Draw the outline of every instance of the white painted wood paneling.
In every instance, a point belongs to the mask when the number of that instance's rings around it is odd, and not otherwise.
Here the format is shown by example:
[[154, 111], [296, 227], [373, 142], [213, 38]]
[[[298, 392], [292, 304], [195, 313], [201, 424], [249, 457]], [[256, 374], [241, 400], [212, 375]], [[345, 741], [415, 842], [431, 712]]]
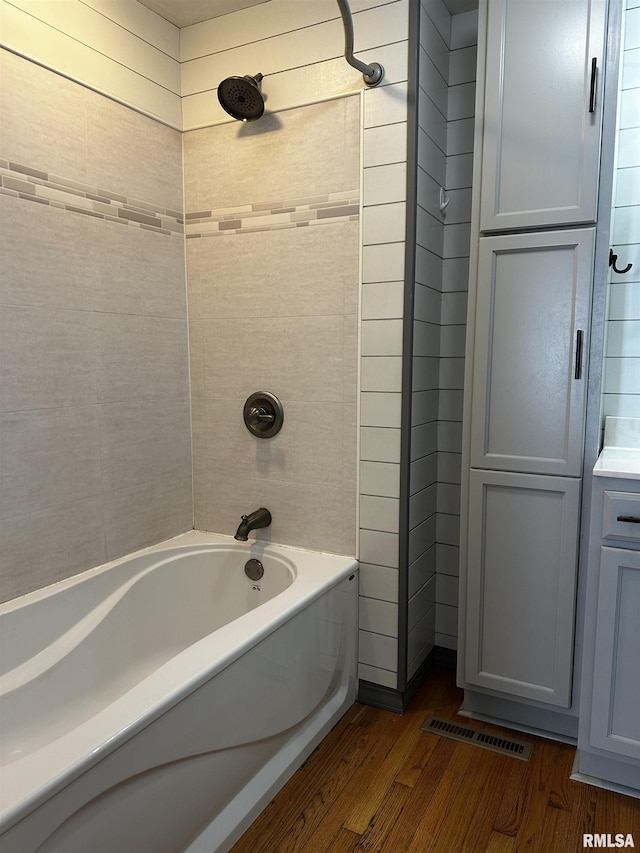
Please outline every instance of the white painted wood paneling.
[[361, 595], [371, 598], [375, 598], [398, 604], [398, 569], [365, 563], [360, 560], [359, 588]]
[[149, 43], [178, 62], [180, 61], [180, 32], [178, 28], [140, 3], [129, 0], [80, 0], [84, 4], [100, 13], [106, 18], [121, 26], [144, 41]]
[[[360, 464], [360, 495], [369, 495], [399, 498], [399, 477], [400, 471], [399, 464], [364, 460]], [[389, 430], [390, 433], [396, 430]]]
[[618, 144], [613, 203], [613, 250], [618, 256], [617, 267], [622, 268], [631, 263], [633, 268], [624, 274], [610, 273], [608, 325], [606, 343], [604, 399], [604, 415], [639, 417], [640, 413], [640, 281], [640, 92], [637, 68], [640, 64], [640, 25], [639, 8], [626, 10], [624, 23], [625, 37], [622, 59]]
[[[104, 55], [175, 94], [180, 94], [180, 72], [178, 63], [172, 57], [157, 49], [150, 41], [131, 32], [127, 27], [115, 22], [96, 9], [75, 0], [64, 0], [53, 3], [48, 0], [6, 0], [12, 5], [55, 30], [59, 30], [62, 24], [65, 35], [96, 52]], [[135, 3], [131, 5], [134, 11], [139, 4]]]
[[[119, 20], [115, 21], [105, 17], [103, 13], [78, 0], [51, 3], [44, 0], [2, 0], [0, 11], [2, 15], [2, 45], [53, 70], [175, 128], [181, 128], [181, 118], [178, 63], [171, 55], [134, 32], [140, 28], [135, 13], [130, 29], [123, 22], [123, 7], [118, 6]], [[163, 45], [167, 42], [166, 36], [157, 40]], [[140, 5], [131, 0], [131, 9]], [[151, 28], [149, 38], [154, 34]]]
[[[363, 427], [360, 432], [360, 455], [363, 462], [376, 463], [393, 463], [396, 467], [400, 460], [400, 431], [395, 429]], [[366, 493], [363, 488], [363, 484], [361, 481], [361, 492]]]
[[[362, 75], [344, 61], [344, 33], [339, 12], [333, 0], [302, 4], [295, 0], [272, 0], [272, 2], [187, 28], [181, 32], [183, 113], [185, 129], [192, 129], [231, 120], [218, 104], [215, 91], [220, 81], [229, 76], [261, 73], [265, 76], [262, 85], [266, 98], [266, 109], [273, 112], [346, 94], [363, 89]], [[407, 57], [406, 48], [408, 0], [393, 0], [384, 3], [372, 1], [353, 8], [356, 56], [364, 62], [380, 62], [386, 71], [380, 90], [407, 80]], [[397, 111], [392, 119], [380, 105], [377, 112], [384, 112], [385, 122], [406, 120], [406, 107]], [[369, 127], [379, 123], [374, 119], [369, 121]], [[395, 95], [390, 103], [398, 105]]]

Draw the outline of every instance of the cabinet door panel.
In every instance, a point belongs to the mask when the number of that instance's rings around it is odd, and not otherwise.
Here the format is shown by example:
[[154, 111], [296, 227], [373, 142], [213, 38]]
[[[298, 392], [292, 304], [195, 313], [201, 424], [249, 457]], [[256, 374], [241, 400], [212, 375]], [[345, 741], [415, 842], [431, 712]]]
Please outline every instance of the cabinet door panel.
[[561, 707], [570, 705], [580, 491], [581, 480], [574, 479], [471, 470], [470, 475], [470, 502], [467, 583], [467, 619], [465, 676], [467, 683]]
[[582, 464], [586, 376], [584, 366], [576, 379], [577, 339], [580, 330], [583, 342], [582, 365], [586, 365], [594, 241], [594, 229], [578, 230], [481, 238], [479, 252], [472, 409], [471, 462], [472, 467], [580, 477]]
[[[605, 0], [489, 0], [487, 12], [487, 36], [482, 171], [481, 231], [489, 231], [596, 222], [602, 98], [600, 94], [606, 11]], [[595, 57], [597, 69], [593, 108], [590, 113], [592, 61]]]
[[590, 741], [592, 746], [629, 757], [640, 759], [640, 632], [638, 623], [640, 611], [640, 552], [603, 547], [601, 554], [594, 668]]

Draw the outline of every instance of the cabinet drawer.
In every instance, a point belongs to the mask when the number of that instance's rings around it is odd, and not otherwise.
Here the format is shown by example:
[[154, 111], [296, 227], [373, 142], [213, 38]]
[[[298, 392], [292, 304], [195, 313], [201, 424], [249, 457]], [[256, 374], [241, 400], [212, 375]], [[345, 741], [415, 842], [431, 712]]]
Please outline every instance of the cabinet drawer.
[[603, 521], [603, 539], [620, 539], [630, 541], [640, 541], [640, 494], [625, 492], [610, 491], [606, 490], [604, 494]]

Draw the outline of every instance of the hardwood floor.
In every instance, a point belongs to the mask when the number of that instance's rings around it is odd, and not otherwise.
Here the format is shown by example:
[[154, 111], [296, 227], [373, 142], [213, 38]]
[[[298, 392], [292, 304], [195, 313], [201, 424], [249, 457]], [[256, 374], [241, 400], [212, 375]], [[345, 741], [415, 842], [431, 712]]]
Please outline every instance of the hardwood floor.
[[583, 850], [583, 833], [612, 834], [632, 834], [636, 849], [640, 849], [640, 800], [569, 780], [575, 749], [570, 746], [473, 722], [477, 726], [535, 743], [533, 755], [529, 763], [421, 731], [420, 727], [428, 713], [454, 718], [462, 697], [449, 670], [435, 670], [402, 716], [358, 704], [354, 705], [232, 849], [232, 853], [344, 853], [355, 850], [376, 853], [569, 853]]

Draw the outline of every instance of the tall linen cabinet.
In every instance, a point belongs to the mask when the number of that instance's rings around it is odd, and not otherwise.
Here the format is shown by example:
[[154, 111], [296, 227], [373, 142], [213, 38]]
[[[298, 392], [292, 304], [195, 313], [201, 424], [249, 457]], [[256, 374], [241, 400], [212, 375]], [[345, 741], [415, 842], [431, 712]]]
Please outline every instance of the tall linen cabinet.
[[458, 681], [465, 690], [466, 711], [571, 736], [576, 732], [575, 712], [571, 711], [577, 574], [589, 338], [601, 143], [603, 74], [607, 0], [480, 0], [471, 254], [466, 352], [462, 487]]

